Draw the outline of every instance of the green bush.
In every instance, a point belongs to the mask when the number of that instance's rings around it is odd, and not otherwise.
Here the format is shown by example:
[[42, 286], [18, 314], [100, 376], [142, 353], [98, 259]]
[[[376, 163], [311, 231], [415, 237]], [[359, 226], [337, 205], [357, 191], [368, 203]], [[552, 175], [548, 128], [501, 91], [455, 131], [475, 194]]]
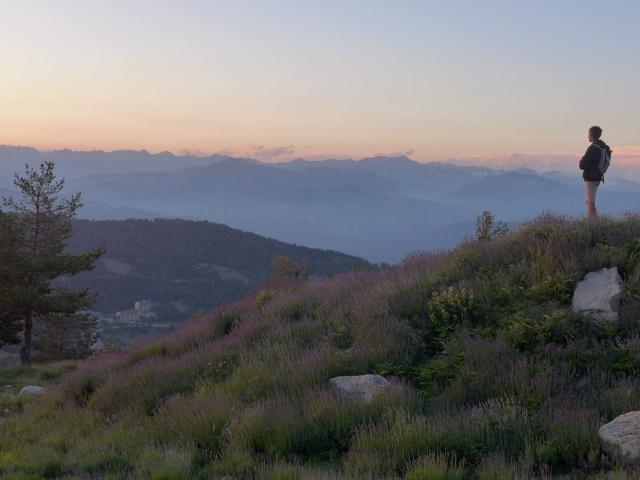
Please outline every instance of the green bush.
[[78, 464], [78, 468], [83, 472], [89, 474], [126, 474], [132, 471], [133, 467], [127, 459], [120, 455], [113, 453], [93, 452], [84, 456]]
[[282, 465], [280, 466], [273, 467], [271, 471], [264, 476], [264, 480], [306, 480], [302, 473], [299, 469], [293, 466], [289, 465]]
[[349, 478], [372, 478], [402, 472], [408, 463], [429, 452], [430, 443], [429, 438], [429, 427], [425, 416], [415, 416], [401, 410], [396, 410], [388, 413], [382, 421], [361, 427], [354, 437], [345, 461], [345, 469]]
[[556, 411], [547, 429], [546, 439], [537, 447], [537, 454], [542, 462], [553, 467], [562, 469], [593, 464], [600, 459], [602, 451], [601, 441], [598, 435], [598, 418], [592, 410], [584, 409], [578, 410], [561, 408]]
[[217, 476], [227, 476], [233, 478], [252, 478], [256, 467], [256, 461], [250, 452], [246, 450], [237, 448], [226, 449], [221, 456], [215, 460], [215, 462], [200, 471], [199, 476], [199, 480], [208, 480]]
[[[501, 455], [492, 455], [482, 459], [477, 469], [477, 476], [478, 480], [528, 480], [535, 477], [532, 471], [518, 462], [511, 462]], [[536, 477], [539, 478], [544, 478], [543, 474]]]
[[61, 461], [53, 458], [38, 459], [35, 464], [34, 463], [32, 467], [34, 473], [40, 474], [43, 478], [48, 479], [59, 478], [61, 477], [70, 471], [70, 468]]
[[255, 303], [258, 308], [264, 308], [276, 298], [279, 296], [280, 292], [274, 289], [268, 289], [266, 290], [262, 290], [257, 294], [255, 299]]
[[[240, 320], [240, 316], [236, 313], [224, 312], [217, 316], [217, 317], [214, 321], [213, 329], [212, 333], [214, 338], [218, 338], [229, 334], [233, 327], [237, 325]], [[256, 303], [260, 307], [264, 306], [259, 304], [260, 303], [256, 298]], [[261, 292], [257, 295], [260, 296], [262, 292]], [[268, 303], [267, 299], [264, 304]]]
[[464, 467], [457, 462], [454, 458], [444, 454], [435, 453], [420, 457], [409, 465], [404, 476], [404, 480], [463, 480], [469, 477]]
[[313, 311], [313, 308], [308, 308], [304, 301], [289, 301], [279, 306], [277, 310], [277, 314], [280, 319], [290, 322], [295, 322], [300, 321], [307, 315]]
[[420, 356], [428, 358], [442, 351], [447, 340], [456, 329], [462, 325], [476, 322], [480, 314], [478, 304], [473, 294], [463, 289], [456, 289], [450, 287], [442, 291], [433, 293], [427, 307], [428, 315], [418, 326], [418, 331], [421, 343], [419, 347]]

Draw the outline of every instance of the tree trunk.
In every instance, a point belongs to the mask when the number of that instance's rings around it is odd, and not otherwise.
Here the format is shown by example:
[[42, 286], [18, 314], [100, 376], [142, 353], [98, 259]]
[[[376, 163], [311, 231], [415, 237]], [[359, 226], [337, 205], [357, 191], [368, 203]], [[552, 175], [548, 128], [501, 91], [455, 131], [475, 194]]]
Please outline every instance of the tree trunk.
[[29, 365], [31, 362], [32, 336], [32, 329], [33, 319], [32, 312], [28, 310], [25, 314], [23, 325], [23, 337], [21, 346], [20, 351], [20, 357], [22, 365]]

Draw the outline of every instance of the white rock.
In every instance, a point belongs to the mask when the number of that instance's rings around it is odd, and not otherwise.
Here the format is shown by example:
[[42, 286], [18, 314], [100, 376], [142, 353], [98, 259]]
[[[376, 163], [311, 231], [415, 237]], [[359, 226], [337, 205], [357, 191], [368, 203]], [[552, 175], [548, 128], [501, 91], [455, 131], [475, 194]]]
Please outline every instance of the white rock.
[[598, 318], [608, 320], [618, 320], [618, 310], [620, 299], [623, 289], [623, 284], [616, 266], [589, 273], [577, 284], [572, 301], [572, 311], [579, 313], [586, 313]]
[[355, 376], [345, 376], [335, 377], [329, 380], [329, 384], [339, 393], [347, 397], [352, 398], [360, 399], [366, 402], [370, 402], [378, 392], [384, 389], [390, 385], [389, 381], [380, 375], [367, 374]]
[[640, 411], [632, 411], [619, 416], [615, 418], [610, 422], [601, 426], [599, 430], [599, 436], [606, 442], [616, 447], [622, 456], [632, 460], [640, 457]]
[[31, 396], [38, 396], [42, 395], [47, 391], [44, 387], [32, 385], [30, 385], [22, 388], [19, 394], [20, 397]]

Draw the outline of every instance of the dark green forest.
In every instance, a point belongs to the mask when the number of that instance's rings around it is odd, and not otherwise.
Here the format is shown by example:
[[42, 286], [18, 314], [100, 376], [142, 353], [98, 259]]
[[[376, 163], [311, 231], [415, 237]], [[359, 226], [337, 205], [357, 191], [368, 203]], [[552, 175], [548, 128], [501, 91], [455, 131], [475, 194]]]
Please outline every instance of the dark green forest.
[[202, 221], [158, 219], [152, 220], [95, 221], [74, 220], [73, 234], [68, 243], [68, 250], [75, 253], [102, 246], [106, 247], [106, 254], [99, 260], [95, 269], [64, 280], [64, 285], [73, 288], [88, 288], [98, 296], [93, 310], [108, 313], [131, 308], [134, 302], [141, 299], [148, 299], [166, 306], [175, 304], [191, 311], [206, 311], [221, 303], [240, 298], [270, 277], [274, 257], [285, 256], [305, 266], [312, 277], [326, 277], [337, 273], [371, 267], [365, 260], [336, 252], [296, 246], [218, 224]]

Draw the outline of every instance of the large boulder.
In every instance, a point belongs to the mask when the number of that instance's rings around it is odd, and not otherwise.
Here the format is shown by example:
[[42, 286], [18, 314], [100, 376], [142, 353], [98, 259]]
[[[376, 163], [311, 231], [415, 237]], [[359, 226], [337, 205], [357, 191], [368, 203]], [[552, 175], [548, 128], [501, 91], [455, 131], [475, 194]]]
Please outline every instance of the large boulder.
[[585, 313], [604, 320], [617, 320], [620, 299], [623, 289], [623, 283], [618, 271], [617, 267], [611, 267], [588, 273], [577, 285], [572, 300], [572, 311], [579, 313]]
[[349, 398], [363, 400], [369, 403], [377, 393], [391, 385], [387, 379], [379, 375], [366, 374], [355, 376], [345, 376], [335, 377], [329, 380], [330, 386], [339, 394]]
[[19, 394], [20, 397], [35, 396], [39, 396], [43, 395], [46, 391], [44, 387], [32, 385], [30, 385], [22, 388]]
[[607, 443], [615, 447], [622, 456], [630, 460], [637, 459], [640, 455], [640, 411], [632, 411], [619, 416], [615, 418], [610, 422], [601, 426], [599, 430], [599, 436]]

